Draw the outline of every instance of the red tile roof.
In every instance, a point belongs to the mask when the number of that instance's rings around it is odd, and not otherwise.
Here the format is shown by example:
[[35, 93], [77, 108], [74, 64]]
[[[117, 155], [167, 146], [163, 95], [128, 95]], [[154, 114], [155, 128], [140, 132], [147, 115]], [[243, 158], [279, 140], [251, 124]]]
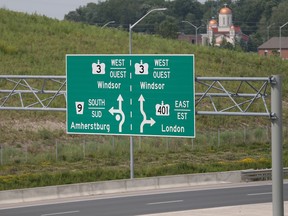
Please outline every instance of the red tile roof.
[[[248, 41], [249, 40], [249, 36], [243, 33], [242, 32], [240, 26], [234, 26], [235, 33], [241, 35], [241, 36], [244, 41]], [[227, 36], [231, 33], [228, 31], [220, 31], [220, 33], [218, 27], [213, 27], [215, 28], [211, 28], [214, 34], [228, 35]]]

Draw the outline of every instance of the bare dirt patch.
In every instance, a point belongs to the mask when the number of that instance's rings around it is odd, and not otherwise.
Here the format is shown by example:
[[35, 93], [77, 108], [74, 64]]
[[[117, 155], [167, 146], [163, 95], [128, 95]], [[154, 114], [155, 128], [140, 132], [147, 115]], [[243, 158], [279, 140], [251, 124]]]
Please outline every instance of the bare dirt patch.
[[4, 120], [0, 121], [0, 127], [6, 127], [10, 128], [14, 130], [23, 131], [23, 130], [37, 132], [37, 131], [45, 129], [50, 131], [61, 130], [66, 130], [66, 126], [64, 122], [54, 121], [48, 120], [44, 120], [32, 121], [28, 119], [23, 119], [17, 120], [19, 119], [14, 119], [12, 120]]

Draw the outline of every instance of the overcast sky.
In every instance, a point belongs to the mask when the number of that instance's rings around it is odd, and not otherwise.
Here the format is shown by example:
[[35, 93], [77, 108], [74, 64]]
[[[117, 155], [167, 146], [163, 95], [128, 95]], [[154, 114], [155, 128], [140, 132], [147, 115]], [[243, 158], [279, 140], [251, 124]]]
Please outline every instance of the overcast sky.
[[[47, 17], [56, 18], [60, 20], [64, 20], [64, 15], [71, 11], [73, 11], [81, 6], [86, 6], [88, 2], [89, 3], [92, 2], [96, 3], [100, 1], [106, 1], [104, 0], [0, 0], [0, 8], [4, 8], [15, 11], [24, 12], [31, 14], [32, 13], [36, 13], [42, 15], [46, 15]], [[205, 2], [205, 0], [197, 0], [200, 2]]]
[[96, 3], [100, 0], [0, 0], [0, 8], [4, 8], [15, 11], [31, 13], [35, 13], [43, 15], [46, 15], [47, 17], [56, 18], [60, 20], [64, 20], [64, 15], [73, 10], [80, 7], [80, 6], [84, 6], [88, 4], [86, 3], [92, 2]]

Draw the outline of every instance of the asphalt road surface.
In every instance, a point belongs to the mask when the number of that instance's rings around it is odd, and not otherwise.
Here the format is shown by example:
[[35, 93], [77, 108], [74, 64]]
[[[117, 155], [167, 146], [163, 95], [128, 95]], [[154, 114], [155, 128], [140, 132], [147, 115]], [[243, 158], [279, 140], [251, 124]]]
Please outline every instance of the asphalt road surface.
[[[271, 183], [254, 183], [252, 184], [230, 185], [211, 188], [192, 188], [178, 189], [178, 191], [161, 191], [149, 193], [143, 193], [143, 192], [131, 195], [124, 194], [115, 196], [100, 196], [67, 201], [56, 201], [52, 203], [41, 204], [37, 203], [33, 203], [23, 206], [15, 206], [6, 208], [0, 207], [0, 216], [72, 216], [117, 216], [123, 216], [138, 215], [153, 214], [167, 212], [184, 211], [188, 210], [240, 205], [272, 202], [272, 188]], [[284, 200], [288, 202], [288, 183], [284, 182]]]

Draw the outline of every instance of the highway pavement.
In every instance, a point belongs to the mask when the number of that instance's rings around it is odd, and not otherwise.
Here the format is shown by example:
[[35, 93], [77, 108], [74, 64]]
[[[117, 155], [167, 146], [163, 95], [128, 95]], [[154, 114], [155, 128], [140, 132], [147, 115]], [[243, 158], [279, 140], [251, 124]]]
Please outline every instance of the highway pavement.
[[[192, 187], [180, 188], [168, 190], [162, 190], [130, 193], [126, 193], [110, 195], [105, 195], [64, 200], [57, 200], [46, 202], [38, 202], [0, 206], [0, 216], [51, 216], [55, 215], [74, 216], [111, 216], [153, 215], [184, 215], [211, 216], [242, 215], [248, 216], [253, 215], [258, 216], [265, 216], [265, 214], [257, 214], [257, 210], [265, 210], [267, 216], [272, 214], [272, 189], [271, 182], [257, 182], [253, 183], [227, 184], [212, 186]], [[284, 200], [288, 202], [288, 182], [284, 182]], [[249, 212], [254, 211], [255, 214], [249, 214], [245, 212], [247, 208]]]
[[[272, 216], [272, 203], [262, 203], [260, 204], [254, 204], [244, 205], [234, 206], [222, 207], [203, 209], [191, 210], [185, 211], [181, 211], [165, 213], [161, 213], [146, 215], [144, 216]], [[283, 204], [285, 205], [284, 209], [286, 210], [284, 214], [284, 216], [288, 216], [288, 201]]]

